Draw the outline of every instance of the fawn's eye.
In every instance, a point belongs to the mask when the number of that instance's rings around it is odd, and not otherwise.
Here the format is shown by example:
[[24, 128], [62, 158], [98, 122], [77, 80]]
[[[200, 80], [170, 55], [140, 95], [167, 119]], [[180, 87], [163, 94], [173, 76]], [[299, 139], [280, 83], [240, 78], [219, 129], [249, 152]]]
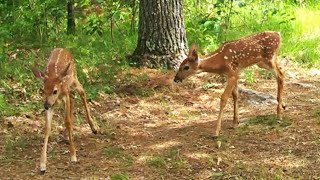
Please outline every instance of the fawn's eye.
[[57, 90], [54, 90], [53, 93], [55, 96], [57, 94]]
[[189, 66], [184, 66], [183, 70], [184, 69], [185, 70], [189, 70]]

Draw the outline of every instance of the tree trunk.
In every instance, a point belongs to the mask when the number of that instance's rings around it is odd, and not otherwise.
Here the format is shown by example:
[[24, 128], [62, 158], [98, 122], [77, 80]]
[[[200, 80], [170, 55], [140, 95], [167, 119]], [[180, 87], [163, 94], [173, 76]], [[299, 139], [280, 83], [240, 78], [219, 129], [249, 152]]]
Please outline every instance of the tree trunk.
[[170, 69], [174, 68], [174, 69], [178, 68], [179, 64], [186, 56], [188, 50], [186, 36], [182, 14], [182, 0], [140, 0], [139, 13], [139, 22], [138, 41], [137, 46], [132, 56], [132, 60], [139, 65], [147, 66], [153, 68], [157, 68], [162, 67]]
[[67, 7], [67, 34], [75, 34], [75, 30], [76, 26], [75, 21], [74, 6], [74, 0], [68, 0]]

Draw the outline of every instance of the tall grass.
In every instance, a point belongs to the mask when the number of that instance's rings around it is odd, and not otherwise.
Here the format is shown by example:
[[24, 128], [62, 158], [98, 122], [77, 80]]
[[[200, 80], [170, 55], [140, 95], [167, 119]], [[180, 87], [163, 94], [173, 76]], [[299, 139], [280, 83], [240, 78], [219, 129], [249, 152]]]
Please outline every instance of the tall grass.
[[293, 29], [291, 36], [285, 37], [284, 42], [282, 48], [283, 53], [293, 57], [293, 60], [303, 65], [308, 67], [315, 66], [320, 67], [320, 11], [315, 9], [308, 9], [299, 7], [295, 7], [295, 13], [296, 21], [292, 23], [294, 28]]
[[[200, 4], [197, 11], [192, 8], [187, 8], [185, 12], [187, 32], [189, 43], [195, 43], [199, 44], [201, 50], [205, 53], [212, 51], [223, 41], [233, 40], [253, 33], [270, 30], [279, 31], [282, 36], [282, 45], [280, 55], [284, 56], [288, 56], [296, 62], [306, 67], [311, 67], [313, 66], [320, 67], [320, 11], [318, 10], [320, 6], [320, 2], [313, 1], [309, 1], [305, 4], [299, 5], [289, 1], [282, 1], [276, 0], [270, 1], [227, 1], [234, 3], [226, 6], [219, 6], [219, 2], [210, 0]], [[230, 12], [230, 6], [232, 10]]]

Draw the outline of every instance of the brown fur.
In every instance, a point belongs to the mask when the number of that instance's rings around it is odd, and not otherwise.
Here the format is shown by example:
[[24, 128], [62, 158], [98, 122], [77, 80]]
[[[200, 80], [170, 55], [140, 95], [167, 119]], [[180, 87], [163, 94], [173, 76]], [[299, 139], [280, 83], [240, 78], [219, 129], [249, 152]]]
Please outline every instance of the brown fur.
[[34, 68], [33, 71], [34, 75], [38, 78], [41, 78], [44, 82], [44, 106], [47, 111], [46, 123], [44, 131], [45, 131], [45, 140], [42, 151], [40, 161], [40, 173], [44, 174], [46, 169], [47, 155], [47, 147], [49, 135], [50, 135], [51, 127], [52, 114], [53, 114], [52, 108], [58, 99], [63, 99], [65, 106], [65, 119], [66, 133], [68, 134], [69, 144], [69, 149], [71, 157], [71, 161], [77, 161], [76, 152], [73, 141], [73, 96], [70, 90], [74, 89], [80, 94], [82, 101], [86, 111], [87, 119], [93, 133], [98, 133], [92, 121], [86, 99], [86, 95], [84, 90], [82, 86], [78, 80], [73, 58], [71, 54], [68, 50], [60, 48], [55, 48], [51, 53], [46, 69], [44, 73]]
[[221, 127], [221, 120], [224, 108], [225, 108], [228, 98], [232, 95], [234, 102], [234, 118], [233, 122], [236, 127], [239, 123], [238, 110], [238, 85], [239, 73], [245, 68], [256, 64], [260, 67], [273, 71], [276, 75], [277, 82], [278, 86], [277, 99], [278, 100], [277, 113], [278, 118], [281, 119], [282, 109], [284, 106], [282, 102], [282, 98], [284, 82], [284, 76], [277, 63], [277, 56], [279, 49], [281, 40], [280, 33], [268, 31], [244, 37], [238, 40], [227, 42], [223, 44], [215, 51], [209, 55], [205, 56], [201, 61], [199, 59], [196, 48], [192, 47], [187, 58], [182, 62], [174, 80], [177, 81], [181, 81], [194, 74], [200, 72], [218, 73], [227, 77], [227, 85], [224, 92], [221, 97], [220, 106], [220, 110], [218, 118], [217, 125], [214, 135], [218, 137]]

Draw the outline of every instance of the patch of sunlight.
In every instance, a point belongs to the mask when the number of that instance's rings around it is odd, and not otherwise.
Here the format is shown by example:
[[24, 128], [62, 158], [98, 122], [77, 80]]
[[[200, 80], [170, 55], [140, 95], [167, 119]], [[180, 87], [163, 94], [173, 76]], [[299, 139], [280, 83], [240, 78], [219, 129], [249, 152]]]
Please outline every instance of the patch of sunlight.
[[136, 161], [136, 163], [141, 164], [142, 164], [146, 163], [149, 159], [153, 157], [154, 156], [146, 155], [141, 155], [143, 156], [139, 156]]
[[141, 101], [137, 104], [141, 107], [144, 108], [151, 108], [157, 105], [155, 102], [150, 102], [143, 100], [139, 100]]
[[182, 118], [182, 114], [187, 114], [191, 109], [191, 107], [185, 106], [178, 106], [180, 107], [175, 107], [177, 108], [173, 109], [170, 111], [168, 116], [169, 118], [174, 120], [175, 119], [180, 119]]
[[192, 153], [186, 154], [186, 157], [199, 160], [204, 159], [209, 159], [212, 157], [210, 155], [206, 153], [196, 152], [194, 153]]
[[214, 179], [212, 178], [211, 178], [213, 173], [212, 170], [204, 169], [205, 170], [200, 170], [196, 175], [195, 173], [194, 179]]
[[161, 150], [176, 146], [181, 145], [181, 142], [175, 141], [168, 141], [166, 142], [160, 142], [160, 143], [149, 146], [150, 149], [159, 150]]
[[[296, 11], [297, 17], [296, 15], [297, 20], [296, 18], [297, 25], [296, 23], [296, 29], [300, 30], [302, 34], [304, 39], [314, 39], [319, 38], [320, 29], [319, 26], [320, 12], [318, 11], [306, 9], [302, 8], [304, 9], [299, 9]], [[303, 16], [298, 15], [300, 14], [303, 14]]]
[[146, 128], [155, 128], [160, 126], [163, 124], [157, 124], [153, 122], [149, 122], [151, 123], [146, 123], [142, 125]]
[[296, 157], [286, 156], [278, 156], [280, 157], [269, 158], [263, 161], [265, 163], [273, 166], [277, 166], [290, 168], [294, 168], [306, 166], [306, 164], [305, 160], [301, 159], [297, 159]]

